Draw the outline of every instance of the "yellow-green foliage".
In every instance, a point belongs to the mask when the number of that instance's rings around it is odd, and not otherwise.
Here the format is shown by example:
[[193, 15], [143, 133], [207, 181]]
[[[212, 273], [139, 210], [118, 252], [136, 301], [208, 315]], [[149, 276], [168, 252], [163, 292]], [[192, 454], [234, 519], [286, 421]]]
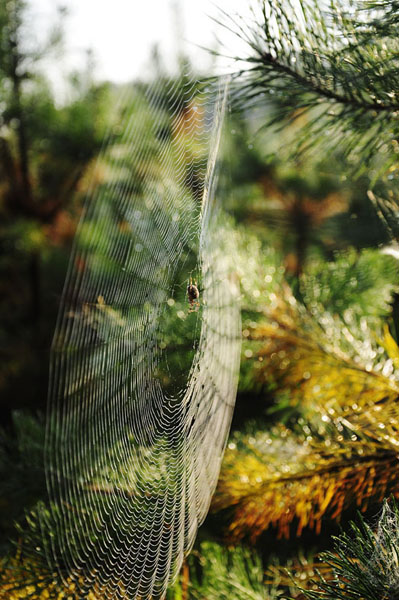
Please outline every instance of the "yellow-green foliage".
[[[81, 592], [78, 585], [84, 583], [83, 578], [77, 581], [67, 578], [63, 583], [58, 575], [59, 574], [47, 572], [43, 567], [37, 566], [29, 559], [21, 559], [19, 552], [16, 557], [0, 567], [0, 600], [17, 600], [21, 599], [40, 600], [82, 600]], [[101, 600], [106, 596], [104, 588], [97, 591], [94, 587], [93, 590], [84, 594], [85, 600]], [[123, 589], [120, 585], [121, 596], [123, 596]]]
[[311, 435], [311, 430], [307, 427], [308, 435], [299, 436], [282, 427], [271, 435], [246, 436], [235, 442], [231, 442], [227, 450], [219, 484], [213, 504], [213, 509], [234, 508], [229, 530], [231, 537], [236, 540], [248, 535], [253, 541], [271, 525], [276, 526], [280, 537], [289, 537], [292, 522], [296, 523], [296, 531], [299, 536], [305, 526], [320, 531], [323, 517], [327, 516], [338, 520], [344, 510], [353, 505], [365, 511], [370, 501], [381, 501], [387, 493], [395, 491], [398, 476], [397, 453], [395, 449], [367, 438], [363, 439], [353, 435], [353, 440], [349, 439], [347, 430], [330, 437], [326, 433], [324, 441]]
[[271, 525], [277, 527], [280, 536], [289, 537], [293, 523], [299, 536], [305, 526], [320, 531], [323, 517], [339, 520], [344, 510], [354, 506], [364, 510], [374, 501], [380, 501], [391, 492], [397, 494], [399, 430], [398, 384], [396, 370], [399, 358], [399, 348], [386, 327], [380, 336], [373, 336], [363, 322], [357, 340], [345, 323], [338, 323], [329, 315], [317, 322], [300, 309], [294, 299], [286, 292], [286, 298], [277, 298], [264, 322], [253, 326], [250, 338], [263, 344], [253, 357], [258, 379], [265, 382], [272, 380], [277, 387], [277, 394], [285, 393], [301, 415], [298, 428], [276, 427], [271, 431], [235, 435], [228, 446], [213, 506], [216, 510], [231, 507], [233, 514], [229, 529], [232, 538], [236, 540], [246, 536], [254, 540]]
[[[29, 561], [24, 562], [17, 556], [1, 568], [0, 575], [0, 598], [6, 600], [28, 599], [35, 600], [43, 600], [47, 599], [56, 600], [67, 599], [74, 600], [78, 600], [79, 596], [76, 588], [76, 584], [71, 581], [61, 588], [56, 574], [52, 575], [48, 573], [44, 573], [41, 569], [37, 568]], [[88, 600], [100, 600], [95, 594], [88, 595]]]
[[304, 312], [287, 290], [284, 298], [277, 298], [264, 321], [254, 326], [250, 338], [263, 343], [256, 356], [258, 361], [257, 378], [264, 382], [274, 381], [279, 391], [289, 392], [292, 406], [300, 403], [302, 409], [331, 414], [338, 412], [358, 412], [376, 404], [395, 400], [399, 394], [399, 384], [395, 376], [395, 371], [399, 363], [398, 348], [387, 327], [383, 331], [380, 339], [369, 329], [364, 319], [360, 326], [332, 316], [326, 313], [315, 318]]

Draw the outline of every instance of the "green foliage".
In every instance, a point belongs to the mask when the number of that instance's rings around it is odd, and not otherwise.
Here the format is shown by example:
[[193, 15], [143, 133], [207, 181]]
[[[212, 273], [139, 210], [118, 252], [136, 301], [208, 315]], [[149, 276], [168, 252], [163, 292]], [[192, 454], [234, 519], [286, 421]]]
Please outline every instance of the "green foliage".
[[[271, 132], [288, 128], [289, 155], [303, 165], [303, 156], [323, 152], [344, 174], [364, 174], [356, 191], [350, 182], [341, 187], [341, 208], [322, 222], [322, 205], [310, 210], [309, 190], [304, 191], [299, 178], [273, 185], [270, 173], [263, 208], [256, 215], [278, 229], [285, 258], [286, 277], [290, 280], [296, 300], [286, 290], [272, 291], [273, 300], [267, 302], [261, 286], [254, 284], [245, 295], [245, 300], [259, 289], [258, 314], [262, 305], [266, 323], [258, 315], [245, 321], [246, 384], [260, 380], [273, 390], [280, 418], [300, 422], [302, 432], [281, 427], [263, 429], [255, 419], [252, 432], [236, 432], [229, 445], [214, 505], [217, 509], [229, 507], [230, 535], [237, 540], [244, 532], [253, 540], [271, 524], [278, 526], [281, 535], [288, 534], [287, 524], [295, 522], [300, 534], [304, 525], [319, 529], [328, 517], [340, 519], [350, 504], [366, 508], [371, 500], [378, 501], [391, 490], [396, 493], [397, 469], [396, 463], [398, 420], [397, 402], [398, 348], [386, 324], [395, 332], [395, 307], [398, 277], [396, 261], [375, 249], [398, 237], [398, 204], [394, 183], [397, 177], [397, 48], [398, 3], [380, 2], [354, 3], [278, 2], [259, 2], [251, 24], [226, 14], [224, 24], [248, 42], [249, 56], [237, 82], [236, 95], [238, 106], [262, 106], [265, 127]], [[379, 552], [380, 581], [375, 577], [373, 585], [354, 568], [341, 570], [332, 586], [325, 578], [319, 592], [309, 592], [308, 598], [396, 598], [395, 577], [383, 563], [381, 557], [396, 556], [397, 534], [391, 528], [385, 539], [374, 537], [374, 557]], [[360, 556], [361, 543], [352, 548], [346, 539], [345, 553]], [[272, 197], [273, 219], [265, 206]], [[286, 130], [280, 138], [287, 143]]]
[[270, 115], [266, 122], [270, 125], [298, 121], [298, 148], [314, 150], [321, 146], [338, 149], [345, 156], [358, 162], [360, 156], [364, 164], [355, 167], [360, 171], [369, 159], [379, 154], [385, 169], [396, 160], [397, 112], [399, 105], [396, 92], [398, 87], [397, 52], [397, 37], [393, 16], [397, 10], [388, 3], [381, 3], [378, 18], [361, 3], [347, 4], [331, 1], [326, 10], [321, 3], [304, 0], [298, 3], [287, 0], [277, 3], [265, 0], [260, 3], [253, 22], [249, 24], [238, 21], [226, 14], [225, 26], [233, 30], [248, 43], [250, 55], [239, 57], [249, 62], [249, 67], [243, 69], [245, 80], [239, 88], [238, 97], [244, 103], [259, 102], [268, 106]]
[[398, 597], [399, 591], [399, 558], [398, 554], [399, 534], [399, 512], [397, 504], [392, 500], [385, 501], [382, 512], [375, 530], [360, 517], [360, 524], [351, 523], [349, 533], [343, 533], [335, 539], [333, 551], [324, 553], [321, 558], [329, 564], [335, 577], [327, 581], [321, 576], [316, 580], [317, 590], [303, 590], [304, 597], [310, 600], [356, 600], [392, 600]]
[[[359, 3], [264, 0], [253, 23], [238, 22], [226, 14], [225, 24], [247, 40], [250, 56], [233, 90], [241, 113], [231, 117], [225, 141], [220, 193], [229, 197], [229, 211], [242, 226], [234, 235], [239, 246], [236, 262], [243, 300], [243, 354], [238, 411], [244, 403], [254, 423], [239, 426], [230, 441], [213, 507], [229, 518], [229, 536], [254, 540], [274, 525], [282, 537], [311, 528], [318, 531], [333, 519], [344, 521], [348, 510], [365, 509], [388, 493], [397, 493], [398, 378], [399, 350], [393, 337], [398, 276], [398, 260], [381, 252], [381, 246], [399, 237], [396, 184], [398, 151], [398, 41], [399, 3], [381, 0]], [[37, 46], [27, 32], [27, 4], [20, 0], [11, 0], [0, 7], [0, 98], [4, 106], [0, 139], [0, 210], [4, 219], [0, 231], [2, 284], [0, 309], [5, 317], [0, 333], [5, 350], [0, 370], [0, 387], [10, 408], [32, 396], [35, 403], [43, 402], [45, 386], [34, 388], [39, 364], [44, 371], [53, 315], [42, 309], [41, 325], [48, 329], [38, 350], [35, 305], [35, 259], [45, 261], [43, 294], [65, 266], [64, 247], [74, 231], [87, 174], [107, 128], [114, 146], [99, 166], [96, 182], [104, 203], [101, 219], [115, 219], [115, 205], [105, 192], [109, 167], [123, 164], [124, 131], [119, 130], [110, 105], [114, 97], [108, 86], [94, 84], [86, 73], [71, 76], [69, 101], [59, 106], [40, 71], [41, 59], [56, 49], [61, 30], [57, 22], [44, 43]], [[46, 545], [54, 536], [47, 508], [37, 503], [44, 495], [42, 422], [16, 412], [11, 434], [2, 431], [0, 455], [2, 553], [9, 551], [8, 539], [19, 521], [17, 555], [4, 564], [3, 583], [40, 583], [37, 592], [61, 590], [62, 584], [46, 568]], [[342, 599], [390, 600], [398, 596], [398, 508], [386, 502], [376, 530], [362, 521], [335, 540], [335, 550], [326, 554], [319, 566], [322, 573], [303, 593], [309, 600]], [[185, 572], [168, 596], [174, 600], [261, 599], [282, 597], [290, 586], [286, 578], [278, 590], [275, 578], [264, 576], [261, 559], [242, 545], [230, 550], [206, 541], [188, 561], [190, 576]], [[185, 292], [187, 268], [195, 268], [195, 246], [176, 276], [176, 301], [165, 306], [160, 347], [168, 349], [158, 374], [164, 387], [180, 386], [190, 366], [201, 313], [189, 315]], [[159, 175], [153, 156], [164, 139], [173, 139], [173, 129], [164, 125], [169, 95], [160, 90], [157, 135], [149, 139], [150, 117], [141, 113], [141, 134], [146, 141], [146, 181], [155, 184]], [[99, 296], [86, 309], [85, 318], [110, 330], [123, 326], [120, 313]], [[104, 478], [95, 482], [99, 502], [120, 485], [121, 474], [104, 465]], [[80, 233], [91, 248], [102, 238], [101, 220]], [[93, 276], [115, 277], [114, 267], [97, 254]], [[119, 214], [117, 235], [122, 241], [127, 224], [124, 214]], [[192, 173], [187, 173], [185, 194], [196, 193]], [[184, 149], [190, 156], [200, 153], [187, 136]], [[143, 173], [137, 172], [134, 193], [142, 193]], [[289, 145], [290, 164], [275, 149]], [[179, 111], [191, 120], [190, 106], [179, 101]], [[135, 86], [136, 98], [146, 94], [146, 84]], [[189, 82], [183, 76], [174, 82], [182, 91]], [[300, 582], [303, 571], [296, 564], [290, 566]], [[123, 169], [115, 189], [127, 183]], [[144, 474], [148, 490], [155, 473]], [[363, 175], [353, 185], [350, 174]], [[314, 563], [305, 568], [314, 575]], [[135, 502], [128, 496], [126, 508]]]
[[40, 37], [34, 34], [39, 19], [29, 3], [22, 0], [11, 0], [0, 5], [0, 100], [3, 108], [0, 120], [0, 249], [0, 311], [4, 317], [0, 326], [2, 357], [0, 368], [0, 388], [2, 399], [2, 423], [10, 424], [12, 410], [44, 408], [47, 385], [47, 360], [58, 300], [66, 267], [68, 248], [76, 226], [87, 185], [86, 180], [93, 159], [100, 149], [106, 129], [112, 125], [111, 89], [108, 85], [95, 83], [88, 72], [72, 74], [68, 83], [67, 101], [60, 104], [42, 71], [46, 60], [59, 51], [65, 11], [60, 10], [54, 22], [42, 31]]
[[[343, 519], [346, 511], [358, 507], [366, 510], [371, 502], [380, 502], [385, 494], [396, 491], [397, 467], [397, 435], [399, 416], [396, 405], [398, 395], [397, 372], [399, 350], [386, 324], [398, 278], [397, 261], [375, 249], [335, 253], [328, 262], [320, 258], [310, 260], [300, 280], [303, 302], [297, 301], [284, 281], [284, 269], [278, 268], [278, 255], [271, 250], [265, 251], [258, 240], [242, 233], [240, 251], [246, 270], [237, 260], [237, 269], [242, 278], [244, 321], [243, 363], [240, 390], [268, 391], [273, 398], [273, 406], [269, 409], [264, 399], [263, 415], [258, 411], [248, 431], [241, 425], [230, 439], [212, 509], [226, 511], [229, 516], [229, 537], [236, 541], [244, 536], [254, 541], [270, 526], [276, 527], [280, 536], [288, 536], [295, 530], [299, 535], [304, 528], [313, 528], [318, 532], [332, 519]], [[272, 427], [271, 422], [279, 419], [287, 425]]]
[[399, 542], [399, 512], [397, 503], [393, 499], [384, 501], [382, 512], [374, 526], [367, 523], [361, 515], [356, 523], [351, 521], [348, 533], [342, 532], [339, 536], [334, 538], [334, 546], [331, 551], [323, 552], [314, 560], [301, 557], [296, 561], [291, 560], [284, 566], [272, 563], [265, 574], [259, 557], [253, 551], [241, 546], [228, 549], [211, 542], [202, 543], [198, 556], [195, 552], [189, 559], [190, 571], [189, 582], [180, 583], [178, 590], [170, 598], [176, 600], [181, 597], [181, 589], [185, 586], [189, 590], [185, 597], [191, 600], [242, 599], [254, 600], [270, 598], [300, 597], [310, 600], [388, 600], [396, 598], [399, 590], [398, 546]]
[[395, 282], [399, 280], [398, 263], [393, 257], [382, 254], [381, 251], [369, 249], [358, 252], [352, 251], [339, 253], [330, 261], [311, 261], [301, 281], [301, 290], [304, 302], [311, 310], [321, 312], [326, 311], [332, 314], [344, 315], [349, 310], [359, 319], [373, 317], [380, 319], [390, 313], [393, 293], [398, 289]]
[[[276, 588], [272, 585], [265, 585], [265, 579], [263, 566], [258, 554], [243, 546], [225, 548], [213, 542], [202, 542], [199, 552], [199, 559], [194, 555], [190, 560], [190, 599], [195, 600], [267, 600], [278, 597]], [[201, 574], [196, 575], [199, 569]]]
[[19, 412], [13, 412], [13, 430], [11, 434], [3, 430], [0, 434], [0, 495], [2, 505], [0, 527], [0, 542], [3, 553], [9, 546], [9, 539], [15, 536], [15, 521], [22, 522], [25, 512], [33, 508], [37, 501], [45, 496], [45, 486], [43, 456], [44, 434], [43, 424], [38, 420], [26, 414]]

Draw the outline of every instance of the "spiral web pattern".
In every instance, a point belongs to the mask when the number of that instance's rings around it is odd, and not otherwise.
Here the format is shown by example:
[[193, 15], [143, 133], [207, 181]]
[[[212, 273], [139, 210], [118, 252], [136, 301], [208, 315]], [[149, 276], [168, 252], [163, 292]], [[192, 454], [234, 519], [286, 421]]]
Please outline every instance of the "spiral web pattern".
[[[52, 349], [46, 447], [47, 482], [51, 501], [52, 563], [69, 583], [72, 579], [82, 599], [92, 593], [101, 598], [163, 598], [168, 585], [178, 573], [185, 555], [192, 547], [197, 529], [206, 515], [219, 472], [235, 400], [240, 342], [240, 320], [229, 238], [214, 196], [216, 162], [226, 100], [226, 81], [204, 91], [194, 79], [186, 75], [181, 83], [160, 81], [155, 85], [125, 91], [120, 111], [124, 116], [111, 143], [106, 143], [97, 166], [102, 178], [88, 202], [75, 242]], [[201, 290], [198, 305], [189, 306], [186, 289], [190, 275]]]

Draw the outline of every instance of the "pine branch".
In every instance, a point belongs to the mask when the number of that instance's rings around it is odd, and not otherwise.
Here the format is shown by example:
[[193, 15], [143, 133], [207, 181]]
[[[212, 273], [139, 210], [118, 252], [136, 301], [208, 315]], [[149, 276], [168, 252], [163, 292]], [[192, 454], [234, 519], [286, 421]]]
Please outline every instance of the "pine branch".
[[323, 518], [327, 518], [339, 521], [343, 512], [352, 506], [365, 510], [371, 502], [380, 502], [387, 493], [397, 493], [396, 484], [398, 475], [397, 450], [391, 446], [353, 433], [341, 424], [339, 428], [322, 432], [313, 432], [308, 425], [304, 426], [304, 434], [300, 436], [284, 428], [276, 431], [272, 434], [258, 434], [234, 438], [227, 451], [213, 505], [214, 510], [230, 508], [234, 512], [228, 532], [234, 541], [248, 535], [253, 542], [270, 526], [277, 527], [279, 537], [289, 537], [292, 524], [296, 523], [296, 534], [300, 535], [305, 526], [320, 532]]
[[327, 581], [320, 573], [313, 583], [313, 589], [302, 589], [303, 596], [309, 600], [392, 600], [398, 597], [399, 591], [399, 557], [398, 553], [399, 533], [399, 511], [396, 503], [392, 500], [384, 502], [383, 509], [375, 530], [361, 518], [359, 524], [351, 523], [350, 531], [336, 538], [334, 551], [322, 554], [321, 559], [327, 563], [334, 573], [334, 577]]
[[265, 383], [272, 381], [277, 389], [275, 394], [298, 409], [302, 433], [279, 427], [272, 433], [258, 432], [233, 438], [226, 453], [218, 489], [213, 504], [215, 510], [230, 508], [233, 514], [229, 531], [234, 540], [247, 536], [254, 540], [271, 525], [276, 526], [280, 536], [289, 536], [295, 522], [298, 536], [305, 526], [319, 531], [325, 518], [339, 520], [344, 511], [355, 505], [364, 511], [371, 502], [381, 501], [386, 493], [397, 493], [399, 414], [397, 402], [399, 391], [396, 366], [399, 362], [399, 349], [387, 327], [378, 334], [367, 328], [367, 321], [362, 316], [359, 327], [349, 317], [345, 320], [324, 312], [310, 312], [297, 302], [286, 288], [265, 312], [268, 321], [252, 324], [248, 337], [257, 345], [253, 355], [256, 377]]
[[346, 95], [343, 93], [339, 93], [332, 89], [315, 82], [313, 79], [303, 76], [296, 70], [290, 66], [277, 61], [279, 60], [268, 52], [260, 55], [260, 63], [267, 67], [271, 67], [273, 71], [287, 75], [302, 86], [304, 92], [308, 91], [316, 95], [317, 98], [323, 98], [334, 101], [339, 104], [348, 105], [352, 107], [366, 111], [387, 112], [394, 112], [399, 111], [399, 103], [368, 102], [362, 97], [355, 98], [353, 94]]
[[303, 309], [286, 288], [283, 298], [277, 296], [274, 305], [267, 314], [267, 319], [254, 327], [248, 337], [259, 345], [253, 359], [260, 362], [254, 376], [262, 383], [271, 383], [277, 388], [276, 396], [289, 396], [291, 406], [301, 406], [302, 414], [322, 416], [326, 419], [340, 415], [358, 414], [378, 404], [394, 407], [399, 394], [398, 372], [395, 368], [383, 340], [384, 336], [391, 346], [391, 354], [399, 351], [387, 328], [379, 340], [373, 329], [367, 328], [367, 320], [362, 317], [360, 326], [350, 312], [345, 320], [314, 308], [314, 302], [312, 312]]
[[379, 8], [383, 25], [378, 27], [371, 8], [347, 6], [340, 2], [331, 2], [328, 13], [315, 2], [301, 1], [300, 6], [290, 0], [276, 3], [271, 0], [261, 0], [257, 19], [247, 26], [237, 22], [236, 27], [228, 23], [227, 28], [248, 43], [249, 55], [236, 58], [248, 65], [237, 73], [235, 100], [240, 107], [256, 104], [266, 107], [265, 125], [283, 127], [300, 120], [294, 154], [315, 151], [321, 144], [350, 158], [369, 162], [379, 154], [378, 161], [384, 155], [391, 165], [395, 154], [391, 141], [397, 137], [399, 116], [398, 79], [398, 47], [396, 31], [392, 19], [392, 13], [386, 5]]
[[[276, 585], [272, 582], [268, 585], [264, 581], [264, 570], [259, 556], [245, 547], [239, 547], [228, 549], [211, 542], [205, 542], [201, 544], [199, 553], [195, 553], [189, 558], [190, 570], [190, 597], [194, 600], [218, 600], [222, 599], [231, 600], [271, 600], [278, 598]], [[201, 578], [197, 574], [199, 566], [201, 570]]]

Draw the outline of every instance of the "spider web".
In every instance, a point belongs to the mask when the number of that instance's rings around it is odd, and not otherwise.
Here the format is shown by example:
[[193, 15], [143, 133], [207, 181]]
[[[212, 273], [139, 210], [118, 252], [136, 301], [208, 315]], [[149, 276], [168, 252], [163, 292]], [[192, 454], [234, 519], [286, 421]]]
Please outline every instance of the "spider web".
[[[52, 348], [46, 441], [46, 468], [51, 507], [52, 550], [51, 563], [85, 598], [91, 591], [102, 598], [162, 598], [195, 540], [197, 529], [205, 518], [218, 476], [235, 400], [240, 344], [240, 320], [230, 234], [214, 196], [216, 162], [227, 95], [227, 80], [206, 89], [188, 73], [179, 82], [160, 80], [155, 84], [125, 90], [118, 109], [123, 119], [110, 134], [97, 164], [97, 184], [89, 197], [76, 237]], [[189, 276], [200, 288], [199, 306], [190, 312], [186, 292]]]

